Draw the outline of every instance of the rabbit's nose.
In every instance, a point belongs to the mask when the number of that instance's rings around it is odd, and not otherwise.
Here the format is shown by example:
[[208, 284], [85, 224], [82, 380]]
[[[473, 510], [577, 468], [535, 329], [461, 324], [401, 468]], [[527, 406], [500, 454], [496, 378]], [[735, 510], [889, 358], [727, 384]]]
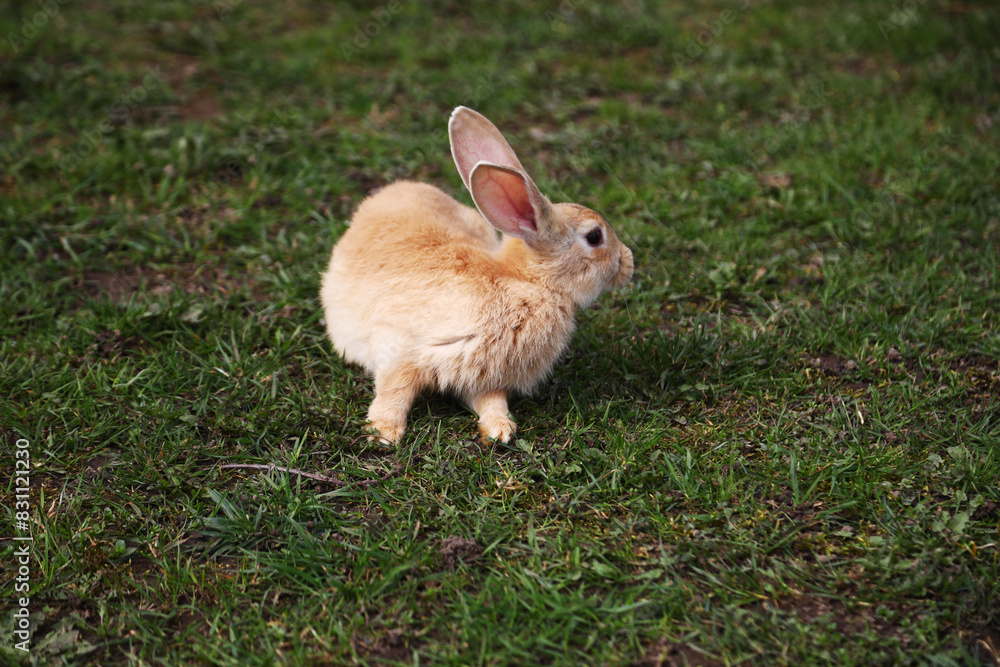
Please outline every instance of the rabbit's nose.
[[617, 288], [623, 286], [629, 281], [633, 274], [634, 268], [634, 260], [632, 252], [628, 247], [623, 246], [619, 261], [619, 266], [618, 271], [612, 282], [612, 287]]

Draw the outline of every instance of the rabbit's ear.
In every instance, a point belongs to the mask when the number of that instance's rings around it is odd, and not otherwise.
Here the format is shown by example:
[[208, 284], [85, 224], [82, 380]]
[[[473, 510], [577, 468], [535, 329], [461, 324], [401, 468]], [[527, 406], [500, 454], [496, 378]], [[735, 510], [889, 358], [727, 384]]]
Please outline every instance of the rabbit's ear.
[[478, 208], [489, 223], [505, 234], [520, 238], [532, 246], [545, 231], [552, 214], [550, 204], [527, 175], [522, 170], [486, 162], [478, 162], [471, 171], [469, 189]]
[[524, 169], [513, 150], [497, 128], [484, 116], [464, 106], [455, 108], [449, 122], [449, 135], [453, 158], [464, 183], [471, 193], [471, 174], [477, 164], [483, 162], [510, 168], [526, 174]]

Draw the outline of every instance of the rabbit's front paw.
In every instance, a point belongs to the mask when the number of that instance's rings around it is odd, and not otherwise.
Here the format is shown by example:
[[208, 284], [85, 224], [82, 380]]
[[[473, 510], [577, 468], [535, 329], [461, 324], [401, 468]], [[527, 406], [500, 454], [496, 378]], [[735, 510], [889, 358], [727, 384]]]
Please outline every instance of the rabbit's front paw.
[[497, 416], [482, 417], [479, 422], [480, 432], [484, 439], [491, 440], [498, 440], [503, 443], [508, 443], [517, 430], [516, 424], [509, 416], [503, 415], [495, 415]]
[[396, 443], [401, 439], [405, 431], [405, 422], [400, 424], [377, 420], [373, 420], [366, 425], [366, 429], [369, 433], [368, 437], [368, 441], [381, 440], [391, 443]]

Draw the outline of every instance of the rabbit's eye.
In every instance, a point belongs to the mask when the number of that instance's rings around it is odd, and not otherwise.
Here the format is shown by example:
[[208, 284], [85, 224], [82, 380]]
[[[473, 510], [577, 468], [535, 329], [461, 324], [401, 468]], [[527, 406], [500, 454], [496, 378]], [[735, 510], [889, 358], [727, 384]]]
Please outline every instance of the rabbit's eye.
[[586, 234], [585, 238], [589, 245], [593, 247], [600, 245], [603, 239], [602, 228], [596, 227]]

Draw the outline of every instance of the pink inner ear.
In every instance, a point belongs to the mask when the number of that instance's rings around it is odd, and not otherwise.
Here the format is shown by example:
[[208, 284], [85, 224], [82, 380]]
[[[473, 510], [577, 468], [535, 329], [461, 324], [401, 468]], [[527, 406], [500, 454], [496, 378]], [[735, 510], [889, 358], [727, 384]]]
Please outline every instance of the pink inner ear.
[[498, 149], [494, 142], [489, 142], [471, 137], [467, 137], [462, 140], [456, 141], [456, 151], [469, 173], [478, 162], [490, 162], [496, 164], [506, 165], [509, 159], [503, 151]]
[[471, 181], [471, 189], [477, 205], [489, 222], [503, 233], [520, 238], [533, 237], [537, 232], [537, 212], [530, 198], [527, 184], [522, 176], [516, 172], [481, 162], [472, 172]]
[[453, 157], [466, 187], [470, 187], [471, 172], [480, 161], [524, 171], [513, 150], [496, 127], [487, 119], [476, 112], [464, 107], [459, 107], [453, 113], [449, 123], [449, 135]]

